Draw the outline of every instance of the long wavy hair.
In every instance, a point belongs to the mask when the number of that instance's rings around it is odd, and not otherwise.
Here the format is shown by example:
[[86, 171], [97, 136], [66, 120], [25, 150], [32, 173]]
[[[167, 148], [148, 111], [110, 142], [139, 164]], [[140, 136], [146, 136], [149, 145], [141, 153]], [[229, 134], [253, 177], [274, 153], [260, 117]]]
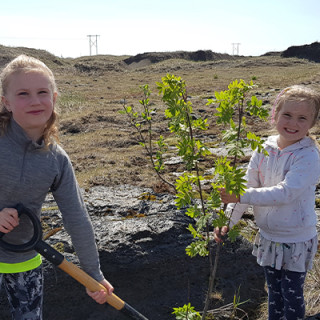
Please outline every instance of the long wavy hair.
[[[25, 55], [19, 55], [5, 66], [0, 75], [0, 83], [1, 81], [0, 93], [1, 97], [6, 95], [11, 77], [15, 74], [23, 72], [23, 73], [32, 72], [37, 72], [45, 74], [49, 78], [51, 86], [52, 93], [54, 94], [58, 92], [54, 76], [51, 70], [41, 61], [33, 57]], [[54, 106], [52, 114], [45, 127], [43, 134], [43, 138], [46, 148], [50, 145], [55, 142], [59, 142], [58, 131], [58, 115]], [[0, 135], [2, 135], [6, 132], [9, 123], [12, 117], [12, 113], [7, 110], [1, 98], [0, 105]]]

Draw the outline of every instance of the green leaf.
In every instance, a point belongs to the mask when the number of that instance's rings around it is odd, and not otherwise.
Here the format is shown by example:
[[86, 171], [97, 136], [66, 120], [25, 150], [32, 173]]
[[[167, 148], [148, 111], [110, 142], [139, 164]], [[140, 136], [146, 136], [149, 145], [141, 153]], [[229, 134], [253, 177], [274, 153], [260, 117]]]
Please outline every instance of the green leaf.
[[224, 226], [228, 225], [229, 218], [228, 218], [223, 210], [219, 210], [217, 213], [217, 218], [213, 220], [212, 224], [213, 224], [214, 227], [220, 227], [220, 228]]
[[237, 240], [235, 239], [240, 235], [240, 231], [238, 226], [236, 225], [234, 226], [229, 230], [228, 235], [229, 239], [233, 242]]
[[191, 234], [192, 234], [193, 238], [198, 238], [202, 236], [198, 233], [198, 231], [192, 226], [194, 225], [190, 224], [189, 225], [187, 228], [188, 232], [189, 230]]
[[196, 257], [194, 256], [198, 255], [203, 257], [208, 256], [209, 252], [207, 248], [208, 246], [208, 245], [207, 241], [203, 240], [197, 240], [199, 241], [192, 242], [186, 249], [186, 254], [191, 257]]
[[195, 205], [188, 208], [186, 212], [186, 216], [187, 215], [192, 218], [196, 218], [200, 216], [201, 216], [201, 211], [196, 204]]
[[177, 320], [200, 320], [201, 318], [201, 317], [200, 313], [196, 311], [194, 307], [189, 303], [188, 304], [183, 306], [184, 307], [173, 308], [174, 311], [171, 313], [175, 315], [176, 319]]

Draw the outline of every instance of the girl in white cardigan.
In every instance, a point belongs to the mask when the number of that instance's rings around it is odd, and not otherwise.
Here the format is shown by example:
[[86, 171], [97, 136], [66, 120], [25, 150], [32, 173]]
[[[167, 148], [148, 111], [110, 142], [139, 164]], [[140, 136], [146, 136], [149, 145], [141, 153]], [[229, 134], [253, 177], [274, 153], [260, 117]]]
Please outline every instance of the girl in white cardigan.
[[[222, 202], [229, 203], [228, 209], [231, 214], [230, 228], [237, 223], [249, 205], [253, 206], [255, 221], [260, 230], [254, 242], [253, 254], [257, 257], [257, 263], [264, 268], [268, 289], [269, 320], [292, 319], [304, 319], [305, 309], [303, 293], [303, 287], [307, 270], [311, 269], [313, 260], [317, 251], [318, 240], [316, 227], [317, 221], [315, 210], [315, 191], [320, 175], [320, 163], [319, 146], [313, 137], [309, 137], [309, 131], [315, 124], [318, 117], [320, 105], [320, 95], [315, 91], [303, 86], [293, 86], [283, 90], [276, 99], [272, 113], [272, 118], [279, 135], [269, 137], [264, 146], [268, 152], [268, 156], [255, 151], [246, 170], [247, 188], [243, 196], [237, 197], [228, 193], [224, 189], [220, 190]], [[228, 226], [215, 229], [215, 238], [217, 242], [221, 242], [221, 236], [228, 232]]]

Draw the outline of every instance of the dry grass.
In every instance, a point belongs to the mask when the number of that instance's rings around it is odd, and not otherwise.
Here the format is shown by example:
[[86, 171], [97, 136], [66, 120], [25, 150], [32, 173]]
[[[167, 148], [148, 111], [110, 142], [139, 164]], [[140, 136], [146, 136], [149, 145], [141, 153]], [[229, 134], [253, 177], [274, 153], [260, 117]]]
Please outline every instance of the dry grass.
[[[77, 59], [68, 62], [67, 72], [62, 72], [60, 65], [57, 74], [57, 81], [60, 92], [61, 124], [62, 133], [61, 141], [73, 160], [80, 184], [85, 187], [101, 182], [107, 181], [112, 184], [127, 183], [150, 186], [155, 183], [154, 174], [144, 159], [144, 150], [137, 144], [135, 132], [128, 125], [125, 117], [117, 112], [123, 108], [123, 99], [127, 104], [139, 106], [138, 100], [142, 98], [141, 85], [149, 84], [152, 91], [151, 100], [157, 110], [158, 120], [158, 125], [165, 132], [166, 124], [162, 116], [164, 108], [157, 93], [156, 84], [167, 73], [172, 73], [181, 77], [186, 81], [195, 113], [205, 109], [208, 113], [210, 127], [207, 134], [216, 134], [218, 130], [210, 116], [213, 111], [212, 107], [206, 106], [207, 99], [213, 96], [215, 91], [225, 90], [230, 81], [241, 78], [248, 81], [254, 78], [257, 85], [256, 93], [268, 104], [272, 102], [278, 91], [285, 86], [297, 83], [304, 83], [319, 87], [320, 73], [320, 65], [303, 60], [274, 57], [241, 58], [229, 61], [197, 62], [182, 60], [169, 60], [135, 69], [129, 68], [124, 65], [119, 57], [100, 56]], [[257, 133], [264, 135], [268, 135], [269, 125], [265, 123], [264, 127], [254, 128]], [[80, 65], [88, 72], [81, 72], [74, 67], [70, 73], [71, 65]], [[107, 70], [103, 69], [104, 65], [103, 60], [107, 60]], [[94, 152], [95, 158], [89, 158]], [[116, 66], [112, 70], [112, 62]]]
[[314, 262], [313, 269], [308, 273], [305, 285], [305, 296], [307, 315], [310, 316], [318, 314], [319, 316], [320, 312], [320, 254], [318, 253]]

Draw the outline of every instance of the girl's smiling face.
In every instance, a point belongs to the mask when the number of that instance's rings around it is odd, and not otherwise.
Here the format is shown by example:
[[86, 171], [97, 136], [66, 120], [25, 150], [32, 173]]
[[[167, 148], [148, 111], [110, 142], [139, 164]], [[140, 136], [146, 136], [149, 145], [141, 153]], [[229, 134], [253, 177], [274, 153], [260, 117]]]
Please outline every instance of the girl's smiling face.
[[42, 136], [46, 125], [52, 114], [56, 100], [57, 93], [53, 91], [52, 84], [49, 77], [46, 73], [38, 71], [31, 71], [26, 73], [22, 72], [15, 73], [11, 75], [5, 96], [2, 99], [8, 111], [12, 112], [12, 117], [24, 130], [29, 137], [34, 141], [39, 140]]
[[314, 112], [313, 108], [309, 106], [306, 102], [300, 102], [288, 101], [284, 103], [284, 104], [278, 114], [276, 120], [276, 128], [279, 133], [279, 137], [278, 144], [280, 149], [282, 149], [301, 140], [307, 135], [309, 130], [312, 126], [314, 121]]

